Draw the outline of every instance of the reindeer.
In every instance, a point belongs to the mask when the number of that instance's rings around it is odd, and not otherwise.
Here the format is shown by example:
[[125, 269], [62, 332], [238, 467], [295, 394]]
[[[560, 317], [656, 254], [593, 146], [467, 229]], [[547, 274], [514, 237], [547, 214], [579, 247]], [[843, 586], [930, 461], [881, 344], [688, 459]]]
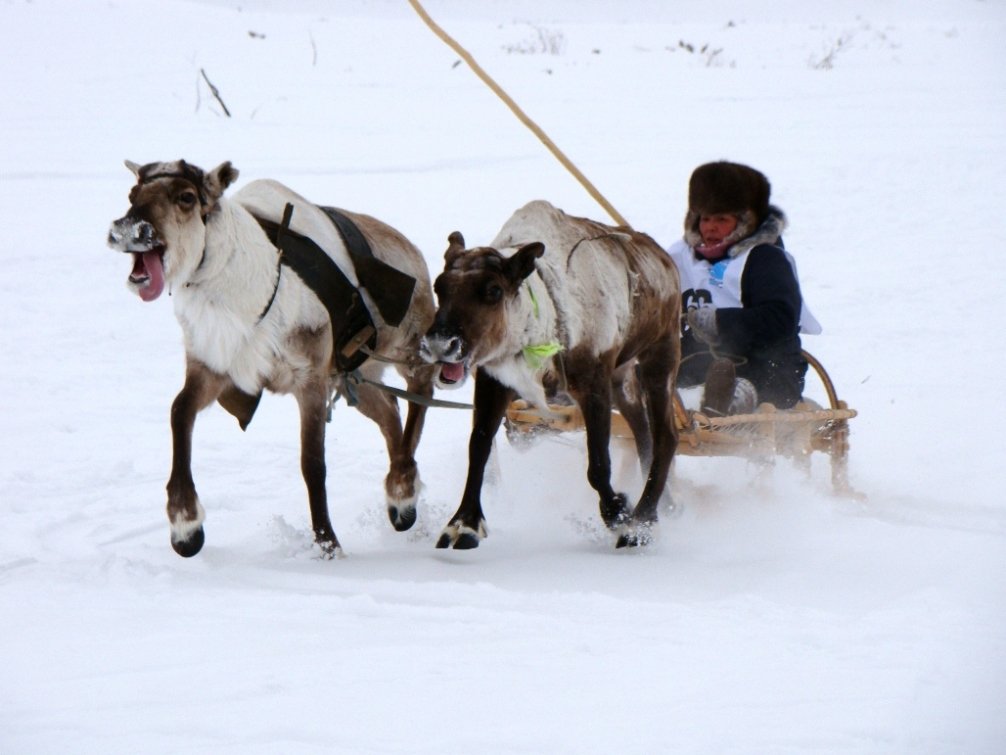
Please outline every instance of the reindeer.
[[[112, 223], [107, 243], [115, 250], [132, 254], [134, 263], [127, 285], [144, 301], [154, 301], [168, 286], [183, 333], [186, 362], [185, 382], [170, 408], [173, 458], [167, 489], [171, 544], [179, 556], [192, 557], [204, 546], [204, 514], [191, 473], [192, 434], [197, 413], [217, 400], [246, 429], [264, 391], [294, 394], [300, 410], [301, 466], [307, 489], [315, 542], [327, 558], [343, 552], [329, 518], [326, 489], [325, 424], [332, 402], [342, 395], [382, 429], [391, 465], [384, 481], [388, 515], [396, 530], [407, 530], [415, 521], [419, 483], [415, 455], [425, 419], [425, 406], [410, 402], [404, 430], [395, 398], [377, 388], [386, 364], [375, 355], [413, 355], [434, 311], [428, 271], [421, 253], [399, 232], [371, 216], [316, 206], [272, 179], [251, 182], [227, 200], [222, 194], [239, 176], [229, 161], [208, 172], [180, 160], [142, 165], [125, 162], [138, 180], [129, 195], [130, 210]], [[433, 368], [415, 361], [397, 366], [413, 395], [431, 398]]]
[[[522, 207], [506, 222], [490, 246], [466, 250], [463, 236], [456, 231], [449, 236], [444, 270], [433, 283], [439, 308], [419, 348], [423, 358], [437, 366], [435, 385], [441, 389], [460, 386], [475, 367], [473, 427], [469, 442], [469, 467], [461, 504], [436, 543], [438, 548], [474, 549], [487, 535], [480, 497], [484, 471], [493, 439], [510, 402], [518, 396], [547, 411], [549, 394], [562, 389], [579, 405], [585, 420], [588, 457], [587, 479], [599, 495], [600, 514], [606, 526], [617, 533], [616, 547], [645, 545], [649, 540], [678, 440], [672, 414], [672, 398], [680, 356], [680, 294], [677, 270], [667, 254], [647, 235], [568, 215], [540, 199]], [[642, 458], [648, 461], [646, 482], [635, 508], [629, 506], [625, 495], [612, 490], [609, 445], [613, 393], [617, 406], [626, 414]], [[640, 399], [633, 401], [626, 387], [638, 380]]]

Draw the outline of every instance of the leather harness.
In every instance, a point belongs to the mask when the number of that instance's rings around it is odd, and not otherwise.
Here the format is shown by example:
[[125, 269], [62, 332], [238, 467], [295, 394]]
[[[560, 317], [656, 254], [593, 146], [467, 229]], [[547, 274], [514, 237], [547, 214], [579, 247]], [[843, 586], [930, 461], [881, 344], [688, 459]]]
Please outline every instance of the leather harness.
[[[257, 221], [280, 252], [279, 262], [294, 272], [315, 294], [328, 311], [332, 326], [334, 367], [340, 372], [346, 373], [357, 369], [376, 347], [377, 333], [372, 317], [360, 293], [331, 257], [313, 240], [289, 229], [293, 206], [287, 203], [281, 224], [256, 216]], [[346, 247], [361, 287], [366, 289], [383, 320], [391, 326], [399, 325], [408, 311], [416, 283], [415, 279], [377, 258], [360, 229], [340, 210], [330, 207], [319, 207], [333, 223]], [[272, 304], [270, 299], [263, 316]]]

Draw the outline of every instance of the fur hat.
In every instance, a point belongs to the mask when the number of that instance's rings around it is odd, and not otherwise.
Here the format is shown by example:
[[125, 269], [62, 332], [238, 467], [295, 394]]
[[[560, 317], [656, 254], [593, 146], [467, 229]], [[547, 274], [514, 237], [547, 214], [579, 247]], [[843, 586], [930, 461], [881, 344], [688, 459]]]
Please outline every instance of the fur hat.
[[764, 174], [746, 165], [724, 161], [703, 164], [693, 171], [689, 183], [689, 205], [684, 224], [686, 241], [693, 245], [697, 238], [700, 215], [725, 214], [736, 214], [739, 220], [738, 228], [731, 236], [738, 240], [754, 232], [769, 214], [770, 184]]

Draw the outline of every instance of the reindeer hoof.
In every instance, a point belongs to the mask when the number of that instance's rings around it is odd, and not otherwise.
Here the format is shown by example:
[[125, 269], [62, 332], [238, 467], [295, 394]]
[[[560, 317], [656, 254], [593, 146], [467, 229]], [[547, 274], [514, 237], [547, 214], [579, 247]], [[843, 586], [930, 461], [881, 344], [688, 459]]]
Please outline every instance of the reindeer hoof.
[[477, 548], [481, 542], [475, 534], [468, 532], [464, 533], [460, 534], [454, 543], [453, 548], [457, 550], [465, 550]]
[[196, 529], [191, 531], [185, 539], [176, 539], [172, 535], [171, 542], [172, 547], [177, 554], [185, 558], [189, 558], [195, 556], [203, 547], [205, 540], [205, 534], [201, 525]]
[[653, 540], [652, 523], [637, 523], [630, 525], [623, 527], [616, 542], [616, 548], [635, 547], [644, 547], [650, 544]]
[[316, 546], [319, 559], [326, 561], [344, 557], [344, 553], [340, 545], [336, 542], [329, 541], [321, 542], [316, 541]]
[[409, 530], [413, 526], [417, 520], [417, 510], [415, 505], [401, 507], [394, 505], [388, 505], [388, 516], [395, 530], [400, 532]]
[[444, 549], [451, 547], [457, 550], [467, 550], [477, 548], [482, 540], [487, 536], [487, 532], [484, 521], [480, 521], [478, 528], [474, 529], [462, 524], [452, 524], [445, 528], [436, 544], [437, 549]]
[[327, 535], [319, 536], [316, 532], [315, 539], [315, 546], [317, 549], [319, 557], [323, 560], [331, 560], [335, 558], [340, 558], [344, 555], [342, 549], [337, 539], [334, 535]]
[[602, 499], [600, 503], [600, 511], [602, 519], [609, 529], [614, 530], [628, 521], [630, 517], [631, 513], [626, 496], [622, 493], [617, 493], [609, 500]]
[[635, 547], [639, 546], [640, 542], [635, 537], [635, 536], [624, 533], [618, 537], [616, 544], [616, 548]]

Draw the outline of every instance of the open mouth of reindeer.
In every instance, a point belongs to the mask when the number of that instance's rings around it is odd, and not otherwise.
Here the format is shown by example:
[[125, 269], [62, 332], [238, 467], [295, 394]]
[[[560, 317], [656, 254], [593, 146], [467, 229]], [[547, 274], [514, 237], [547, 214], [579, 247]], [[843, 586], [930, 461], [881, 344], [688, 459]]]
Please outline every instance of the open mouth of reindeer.
[[116, 251], [131, 254], [133, 258], [133, 267], [128, 278], [128, 286], [139, 295], [142, 300], [149, 302], [159, 297], [164, 290], [165, 284], [164, 258], [166, 251], [166, 246], [151, 223], [128, 216], [112, 222], [107, 241], [108, 246]]
[[145, 251], [131, 251], [134, 261], [133, 268], [128, 279], [130, 285], [135, 289], [142, 300], [151, 301], [159, 297], [163, 291], [165, 283], [163, 260], [166, 247], [157, 245]]
[[443, 389], [459, 388], [466, 380], [471, 372], [472, 354], [466, 352], [462, 338], [455, 334], [431, 333], [421, 339], [419, 349], [421, 360], [436, 366], [434, 378], [436, 386]]
[[447, 362], [443, 361], [437, 362], [437, 367], [436, 382], [440, 387], [447, 388], [453, 388], [460, 387], [466, 380], [470, 373], [470, 362], [467, 360], [456, 362]]

